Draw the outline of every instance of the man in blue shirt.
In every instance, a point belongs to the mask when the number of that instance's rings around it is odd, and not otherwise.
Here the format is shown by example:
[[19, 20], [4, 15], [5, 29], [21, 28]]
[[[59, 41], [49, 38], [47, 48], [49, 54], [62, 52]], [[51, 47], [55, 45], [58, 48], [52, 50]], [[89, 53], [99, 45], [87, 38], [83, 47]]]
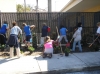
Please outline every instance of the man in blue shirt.
[[63, 37], [64, 37], [65, 40], [68, 44], [67, 36], [66, 38], [67, 33], [66, 32], [68, 31], [62, 24], [60, 30], [60, 36], [59, 41], [60, 43]]
[[26, 47], [30, 47], [30, 42], [31, 36], [31, 32], [30, 28], [35, 28], [35, 25], [32, 25], [30, 26], [25, 23], [23, 23], [25, 35], [26, 35], [26, 39], [25, 43]]
[[5, 45], [6, 43], [6, 33], [8, 29], [8, 26], [6, 21], [3, 22], [5, 23], [1, 26], [0, 31], [0, 43], [1, 45]]
[[41, 39], [41, 43], [40, 41], [41, 47], [44, 43], [44, 37], [48, 36], [48, 27], [45, 22], [44, 24], [43, 22], [42, 32]]

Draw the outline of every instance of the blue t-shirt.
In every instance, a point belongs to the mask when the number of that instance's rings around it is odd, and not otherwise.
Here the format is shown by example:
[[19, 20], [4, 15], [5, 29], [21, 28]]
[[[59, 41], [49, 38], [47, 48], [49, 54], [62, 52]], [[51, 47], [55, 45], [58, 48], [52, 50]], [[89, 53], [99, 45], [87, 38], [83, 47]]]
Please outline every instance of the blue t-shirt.
[[44, 37], [48, 35], [48, 26], [43, 26], [42, 29], [42, 37]]
[[64, 28], [61, 28], [60, 31], [60, 35], [66, 35], [66, 30], [68, 29]]
[[28, 25], [24, 27], [24, 31], [26, 36], [28, 35], [32, 35], [31, 34], [30, 26]]
[[7, 28], [8, 27], [7, 24], [3, 24], [0, 30], [1, 35], [2, 34], [6, 34]]

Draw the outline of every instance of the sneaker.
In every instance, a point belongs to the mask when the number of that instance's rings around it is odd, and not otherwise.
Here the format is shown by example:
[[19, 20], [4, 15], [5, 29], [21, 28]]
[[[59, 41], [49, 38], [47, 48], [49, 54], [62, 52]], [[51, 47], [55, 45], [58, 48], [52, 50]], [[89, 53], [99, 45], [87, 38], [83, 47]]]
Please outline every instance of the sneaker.
[[43, 58], [46, 58], [47, 54], [45, 52], [43, 55]]
[[47, 56], [50, 58], [52, 58], [52, 53], [51, 53]]

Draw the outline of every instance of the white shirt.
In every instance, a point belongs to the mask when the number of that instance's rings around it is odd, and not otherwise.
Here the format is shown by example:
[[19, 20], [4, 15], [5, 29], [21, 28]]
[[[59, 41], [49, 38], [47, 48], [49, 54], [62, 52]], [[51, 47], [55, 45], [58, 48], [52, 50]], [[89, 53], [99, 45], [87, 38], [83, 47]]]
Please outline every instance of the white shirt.
[[22, 34], [22, 30], [17, 26], [15, 26], [11, 28], [10, 34], [13, 34], [18, 35], [20, 31], [20, 34]]
[[78, 27], [79, 30], [82, 31], [82, 27]]
[[77, 29], [74, 34], [73, 37], [75, 42], [76, 41], [80, 41], [81, 39], [81, 30], [79, 29]]
[[100, 34], [100, 28], [99, 26], [96, 33]]

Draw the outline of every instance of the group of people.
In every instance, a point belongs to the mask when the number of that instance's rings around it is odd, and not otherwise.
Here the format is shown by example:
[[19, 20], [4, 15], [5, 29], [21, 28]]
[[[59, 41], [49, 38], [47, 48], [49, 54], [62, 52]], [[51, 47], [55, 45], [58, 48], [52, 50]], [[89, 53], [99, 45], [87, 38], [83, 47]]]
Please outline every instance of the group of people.
[[[17, 48], [16, 49], [17, 55], [17, 57], [20, 57], [20, 50], [18, 36], [19, 32], [22, 40], [22, 31], [20, 27], [18, 26], [16, 22], [13, 22], [12, 25], [11, 29], [8, 27], [8, 24], [5, 20], [4, 23], [1, 27], [0, 30], [0, 43], [1, 45], [5, 45], [5, 44], [10, 46], [10, 56], [12, 59], [13, 55], [14, 48], [13, 47]], [[57, 43], [56, 42], [60, 43], [63, 37], [65, 40], [67, 45], [68, 41], [69, 42], [67, 38], [67, 34], [68, 30], [62, 25], [60, 27], [60, 31], [59, 29], [60, 36], [55, 40], [57, 41], [52, 40], [49, 35], [50, 29], [51, 28], [47, 26], [46, 23], [43, 23], [42, 31], [41, 40], [41, 44], [40, 42], [41, 46], [42, 46], [44, 47], [43, 56], [44, 59], [47, 55], [50, 59], [52, 57], [53, 51], [53, 43]], [[82, 24], [80, 21], [75, 28], [74, 31], [73, 37], [72, 37], [74, 40], [73, 44], [72, 51], [75, 51], [76, 43], [78, 43], [78, 45], [80, 52], [82, 52], [81, 39], [82, 39], [81, 35], [82, 29]], [[35, 25], [32, 25], [30, 26], [25, 23], [22, 24], [24, 29], [23, 29], [26, 36], [25, 43], [26, 48], [30, 47], [30, 40], [32, 36], [31, 32], [31, 28], [34, 29], [35, 27]], [[98, 37], [100, 34], [100, 22], [97, 23], [98, 28], [96, 34], [97, 32]], [[10, 35], [7, 41], [6, 40], [6, 34], [7, 30], [8, 30], [10, 29]]]
[[[60, 35], [57, 39], [56, 41], [52, 40], [50, 37], [49, 35], [48, 37], [48, 32], [47, 30], [46, 32], [47, 28], [46, 23], [44, 26], [46, 26], [45, 28], [45, 32], [43, 32], [44, 31], [42, 27], [42, 36], [43, 37], [42, 40], [42, 44], [44, 44], [44, 50], [43, 54], [44, 52], [43, 57], [44, 59], [47, 55], [50, 59], [52, 57], [53, 51], [53, 43], [57, 42], [60, 43], [63, 37], [65, 40], [67, 44], [69, 42], [67, 38], [67, 33], [68, 31], [62, 24], [59, 31]], [[75, 25], [74, 31], [74, 35], [73, 33], [72, 39], [74, 39], [73, 44], [71, 51], [74, 52], [75, 50], [76, 45], [78, 42], [79, 51], [82, 52], [81, 40], [82, 38], [81, 31], [82, 33], [82, 24], [80, 21], [77, 25], [76, 27]], [[96, 32], [96, 35], [99, 36], [100, 36], [100, 22], [97, 23], [98, 28]], [[44, 41], [43, 43], [43, 39], [44, 37]]]
[[[9, 45], [10, 47], [10, 58], [12, 58], [14, 53], [14, 46], [16, 49], [17, 56], [19, 59], [20, 55], [20, 49], [18, 36], [20, 33], [21, 40], [22, 38], [22, 31], [20, 27], [18, 26], [16, 22], [13, 22], [12, 25], [11, 30], [8, 26], [8, 23], [5, 21], [3, 25], [1, 26], [0, 31], [0, 44], [3, 45]], [[30, 26], [25, 23], [23, 23], [25, 35], [26, 35], [26, 42], [25, 40], [26, 47], [30, 47], [30, 42], [31, 34], [31, 30], [29, 29], [34, 28], [35, 28], [35, 25], [32, 25]], [[6, 34], [7, 30], [10, 30], [10, 35], [8, 39], [6, 41]]]

